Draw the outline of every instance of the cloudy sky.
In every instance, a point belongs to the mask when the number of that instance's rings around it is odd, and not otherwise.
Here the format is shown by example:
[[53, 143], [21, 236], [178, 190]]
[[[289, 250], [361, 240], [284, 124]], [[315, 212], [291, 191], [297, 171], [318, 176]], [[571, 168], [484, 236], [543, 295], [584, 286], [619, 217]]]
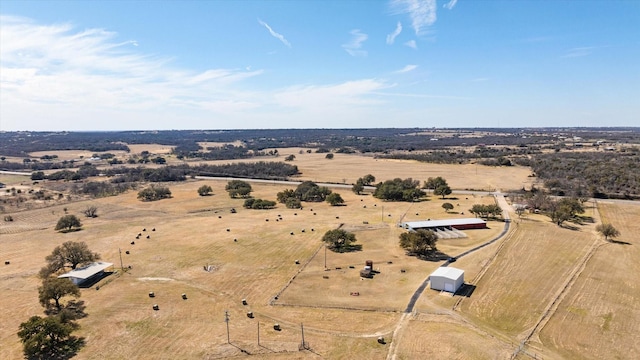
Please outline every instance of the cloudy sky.
[[640, 1], [601, 0], [567, 1], [482, 0], [298, 1], [152, 1], [35, 1], [1, 0], [0, 5], [0, 130], [97, 130], [299, 128], [589, 126], [640, 126]]

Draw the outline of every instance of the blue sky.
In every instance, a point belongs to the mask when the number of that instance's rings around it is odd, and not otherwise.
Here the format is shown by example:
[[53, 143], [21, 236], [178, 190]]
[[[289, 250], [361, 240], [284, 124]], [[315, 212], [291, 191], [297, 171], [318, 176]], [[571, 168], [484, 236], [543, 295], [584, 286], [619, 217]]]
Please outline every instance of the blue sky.
[[571, 1], [478, 0], [302, 1], [124, 1], [31, 1], [1, 0], [0, 9], [0, 130], [104, 130], [419, 127], [640, 126], [640, 1], [575, 0]]

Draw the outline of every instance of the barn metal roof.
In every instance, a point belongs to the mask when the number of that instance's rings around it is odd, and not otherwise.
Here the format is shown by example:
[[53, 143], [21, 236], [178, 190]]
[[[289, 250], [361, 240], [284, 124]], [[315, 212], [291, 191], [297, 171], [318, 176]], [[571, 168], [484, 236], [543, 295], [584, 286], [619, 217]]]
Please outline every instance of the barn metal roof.
[[58, 278], [71, 278], [86, 279], [113, 265], [113, 263], [103, 262], [95, 262], [83, 267], [77, 268], [65, 274], [58, 276]]
[[479, 218], [460, 218], [456, 219], [434, 220], [422, 221], [406, 222], [402, 223], [402, 228], [410, 228], [414, 229], [444, 227], [461, 225], [482, 224], [487, 222]]
[[460, 278], [460, 277], [464, 275], [464, 271], [463, 270], [451, 267], [438, 267], [430, 276], [430, 277], [437, 276], [443, 277], [452, 280], [456, 280]]

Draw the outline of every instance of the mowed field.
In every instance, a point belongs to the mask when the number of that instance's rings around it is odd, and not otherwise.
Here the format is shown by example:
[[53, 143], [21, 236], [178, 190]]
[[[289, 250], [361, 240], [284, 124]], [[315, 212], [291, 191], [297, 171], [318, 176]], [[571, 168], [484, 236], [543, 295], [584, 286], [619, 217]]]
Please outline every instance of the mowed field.
[[556, 312], [541, 332], [539, 338], [541, 345], [553, 350], [563, 358], [572, 359], [639, 359], [640, 355], [640, 286], [638, 282], [640, 271], [640, 244], [637, 239], [640, 232], [640, 206], [609, 203], [604, 202], [598, 205], [603, 221], [612, 223], [621, 233], [617, 243], [602, 242], [586, 265], [584, 270], [569, 291]]

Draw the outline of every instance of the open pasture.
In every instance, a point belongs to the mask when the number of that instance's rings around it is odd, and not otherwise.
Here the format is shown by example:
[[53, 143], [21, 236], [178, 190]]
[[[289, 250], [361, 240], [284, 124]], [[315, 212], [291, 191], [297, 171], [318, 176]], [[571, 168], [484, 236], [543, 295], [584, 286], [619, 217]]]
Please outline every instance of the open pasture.
[[[173, 198], [154, 202], [140, 202], [133, 191], [114, 197], [75, 202], [15, 213], [13, 222], [0, 224], [1, 257], [12, 262], [0, 272], [0, 289], [11, 294], [12, 311], [1, 313], [0, 339], [3, 358], [20, 357], [21, 349], [15, 333], [20, 322], [43, 311], [37, 301], [38, 271], [53, 248], [65, 241], [83, 241], [119, 271], [121, 254], [125, 272], [120, 271], [100, 282], [100, 290], [84, 289], [81, 294], [89, 316], [81, 321], [79, 335], [87, 338], [87, 346], [79, 355], [83, 358], [168, 358], [178, 353], [184, 358], [213, 358], [241, 354], [241, 349], [269, 358], [270, 351], [257, 347], [257, 322], [264, 325], [261, 341], [272, 351], [297, 351], [300, 335], [300, 323], [304, 322], [311, 348], [325, 356], [336, 358], [350, 349], [361, 349], [361, 354], [351, 358], [383, 357], [387, 349], [374, 341], [377, 335], [391, 333], [398, 315], [417, 286], [437, 264], [408, 257], [397, 247], [398, 235], [397, 221], [409, 214], [456, 216], [444, 212], [435, 202], [407, 203], [384, 203], [368, 195], [357, 196], [348, 190], [340, 190], [348, 206], [332, 207], [325, 203], [306, 203], [303, 209], [249, 210], [242, 208], [243, 199], [229, 199], [222, 181], [189, 181], [181, 184], [169, 184]], [[294, 307], [269, 305], [275, 296], [309, 259], [308, 272], [325, 272], [315, 270], [320, 260], [321, 236], [328, 230], [342, 226], [356, 232], [364, 250], [345, 255], [344, 265], [363, 265], [363, 260], [371, 258], [386, 269], [368, 284], [387, 283], [377, 291], [381, 296], [364, 308], [393, 310], [385, 312], [313, 308], [313, 303]], [[52, 230], [65, 208], [83, 221], [83, 230], [64, 234]], [[287, 186], [255, 183], [253, 197], [271, 199]], [[226, 344], [225, 309], [231, 313], [230, 330], [234, 347]], [[80, 213], [88, 206], [98, 207], [98, 218], [87, 219]], [[198, 196], [196, 191], [203, 183], [213, 186], [213, 196]], [[335, 298], [338, 305], [358, 297], [340, 293]], [[468, 208], [475, 199], [470, 196], [459, 205]], [[328, 263], [335, 267], [344, 262], [336, 256]], [[314, 299], [322, 299], [325, 289], [319, 286]], [[276, 321], [284, 327], [279, 333], [271, 328]], [[416, 268], [403, 274], [398, 270], [403, 266]], [[352, 269], [358, 286], [366, 285]], [[160, 306], [159, 312], [150, 309], [155, 302]], [[148, 297], [149, 290], [158, 294], [152, 299]], [[254, 313], [253, 320], [246, 316], [247, 310]], [[247, 307], [240, 303], [243, 298], [248, 299]], [[182, 293], [187, 293], [188, 300], [180, 299]]]
[[541, 218], [532, 217], [515, 224], [516, 228], [484, 275], [474, 285], [478, 286], [471, 297], [463, 300], [460, 308], [463, 314], [477, 323], [485, 326], [496, 333], [519, 342], [527, 330], [531, 329], [558, 292], [563, 288], [568, 278], [594, 242], [593, 225], [586, 225], [575, 231], [561, 228]]
[[579, 277], [567, 294], [554, 315], [539, 334], [539, 342], [532, 345], [547, 347], [566, 359], [636, 359], [640, 356], [640, 306], [637, 300], [640, 296], [640, 286], [637, 281], [640, 270], [640, 250], [637, 236], [640, 232], [640, 206], [602, 202], [598, 205], [603, 221], [610, 222], [621, 232], [621, 236], [615, 239], [619, 243], [607, 243], [603, 240]]

